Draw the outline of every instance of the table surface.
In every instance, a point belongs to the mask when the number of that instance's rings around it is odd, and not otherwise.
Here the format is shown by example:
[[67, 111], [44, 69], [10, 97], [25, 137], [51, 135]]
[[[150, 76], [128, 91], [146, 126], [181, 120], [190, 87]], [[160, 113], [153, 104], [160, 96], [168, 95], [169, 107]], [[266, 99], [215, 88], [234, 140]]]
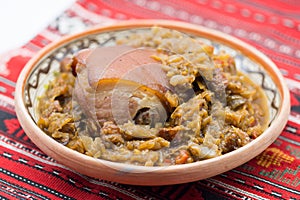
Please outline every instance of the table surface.
[[17, 48], [23, 45], [35, 36], [45, 28], [51, 22], [73, 3], [76, 1], [74, 0], [33, 0], [11, 0], [7, 1], [0, 1], [0, 25], [1, 29], [0, 38], [0, 54], [12, 49]]
[[[0, 129], [0, 199], [130, 199], [288, 199], [292, 200], [299, 199], [300, 193], [300, 44], [300, 20], [299, 16], [300, 2], [296, 0], [269, 0], [265, 1], [257, 0], [160, 0], [116, 0], [112, 1], [102, 0], [45, 0], [41, 1], [35, 0], [12, 0], [0, 2], [0, 7]], [[20, 72], [28, 61], [46, 45], [66, 35], [74, 33], [95, 25], [101, 26], [113, 23], [119, 20], [127, 20], [132, 18], [141, 19], [149, 18], [156, 19], [170, 19], [190, 22], [230, 34], [252, 45], [273, 60], [284, 76], [291, 95], [291, 111], [287, 125], [274, 143], [258, 156], [246, 163], [234, 169], [214, 177], [191, 183], [157, 187], [146, 187], [125, 185], [92, 178], [80, 174], [58, 163], [35, 146], [23, 131], [15, 114], [14, 99], [15, 86]]]

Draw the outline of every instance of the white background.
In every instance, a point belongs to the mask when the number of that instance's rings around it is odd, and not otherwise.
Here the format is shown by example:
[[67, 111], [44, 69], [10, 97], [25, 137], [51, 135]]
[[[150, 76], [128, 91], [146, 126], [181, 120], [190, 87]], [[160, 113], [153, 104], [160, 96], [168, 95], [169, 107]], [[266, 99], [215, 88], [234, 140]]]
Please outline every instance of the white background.
[[0, 54], [12, 49], [17, 48], [25, 44], [37, 34], [41, 31], [58, 16], [75, 2], [75, 0], [0, 0]]

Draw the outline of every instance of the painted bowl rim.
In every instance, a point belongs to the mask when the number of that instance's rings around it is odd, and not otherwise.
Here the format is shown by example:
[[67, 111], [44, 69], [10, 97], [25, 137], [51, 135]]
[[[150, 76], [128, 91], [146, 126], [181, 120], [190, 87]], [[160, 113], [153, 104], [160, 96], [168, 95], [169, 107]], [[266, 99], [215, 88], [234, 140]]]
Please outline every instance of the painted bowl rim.
[[[184, 183], [204, 179], [224, 172], [234, 168], [252, 159], [268, 147], [279, 136], [287, 121], [290, 109], [290, 98], [288, 89], [284, 79], [276, 65], [265, 55], [254, 47], [234, 37], [224, 33], [201, 26], [183, 22], [168, 20], [129, 20], [102, 27], [94, 27], [82, 32], [69, 36], [65, 36], [58, 40], [46, 46], [40, 51], [27, 63], [19, 76], [16, 86], [15, 98], [16, 112], [21, 125], [28, 136], [41, 150], [59, 162], [83, 174], [97, 178], [121, 183], [139, 185], [162, 185]], [[130, 28], [135, 28], [150, 27], [155, 25], [173, 29], [193, 34], [204, 36], [208, 38], [231, 47], [237, 47], [241, 52], [262, 65], [277, 86], [281, 99], [278, 112], [268, 129], [260, 136], [248, 144], [238, 149], [224, 155], [218, 157], [183, 165], [176, 165], [165, 167], [147, 167], [113, 162], [90, 157], [70, 149], [60, 144], [48, 136], [38, 127], [29, 114], [25, 106], [24, 99], [24, 93], [27, 80], [32, 71], [37, 65], [41, 59], [58, 48], [69, 42], [91, 35], [109, 31], [122, 30]], [[95, 168], [105, 170], [101, 172], [94, 170]], [[85, 169], [81, 168], [86, 165]]]

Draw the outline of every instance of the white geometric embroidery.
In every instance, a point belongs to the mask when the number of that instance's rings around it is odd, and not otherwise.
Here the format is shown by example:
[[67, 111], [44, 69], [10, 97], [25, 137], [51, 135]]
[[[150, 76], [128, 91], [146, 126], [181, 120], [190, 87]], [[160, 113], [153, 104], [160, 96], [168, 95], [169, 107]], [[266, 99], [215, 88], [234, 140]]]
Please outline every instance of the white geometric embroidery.
[[0, 63], [0, 75], [7, 76], [8, 76], [10, 72], [7, 68], [6, 64], [4, 63]]
[[292, 52], [292, 50], [289, 46], [285, 45], [280, 45], [279, 47], [279, 51], [286, 54], [290, 55]]
[[190, 18], [190, 21], [195, 24], [202, 24], [203, 22], [203, 18], [200, 16], [196, 15], [192, 15]]
[[148, 2], [148, 5], [149, 9], [156, 11], [160, 10], [160, 3], [156, 1], [151, 1], [153, 2]]
[[11, 73], [10, 72], [8, 68], [7, 69], [7, 64], [11, 58], [15, 57], [15, 56], [32, 57], [34, 54], [35, 53], [31, 51], [26, 49], [21, 48], [21, 49], [12, 50], [5, 53], [0, 56], [0, 75], [7, 76]]
[[274, 41], [270, 39], [265, 39], [264, 44], [266, 46], [270, 48], [270, 49], [274, 49], [276, 46], [276, 45], [275, 41]]
[[252, 40], [257, 41], [261, 40], [261, 35], [258, 33], [252, 32], [249, 34], [249, 38]]
[[300, 50], [298, 50], [295, 52], [295, 56], [299, 58], [300, 58]]

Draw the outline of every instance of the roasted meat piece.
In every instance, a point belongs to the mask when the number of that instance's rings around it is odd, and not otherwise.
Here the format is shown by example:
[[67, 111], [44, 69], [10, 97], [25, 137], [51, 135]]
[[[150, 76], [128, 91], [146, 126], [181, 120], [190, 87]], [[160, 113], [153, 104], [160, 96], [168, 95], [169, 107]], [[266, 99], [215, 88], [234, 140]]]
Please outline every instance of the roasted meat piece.
[[103, 47], [90, 50], [82, 50], [74, 57], [73, 68], [76, 72], [77, 78], [74, 91], [75, 99], [81, 107], [84, 113], [89, 117], [96, 119], [99, 123], [101, 127], [105, 121], [112, 121], [120, 125], [129, 121], [133, 121], [139, 124], [155, 126], [158, 123], [164, 123], [168, 116], [170, 109], [164, 94], [171, 89], [165, 73], [162, 69], [160, 62], [152, 58], [152, 56], [159, 53], [155, 50], [150, 48], [144, 48], [132, 49], [126, 46], [117, 46], [115, 47]]

